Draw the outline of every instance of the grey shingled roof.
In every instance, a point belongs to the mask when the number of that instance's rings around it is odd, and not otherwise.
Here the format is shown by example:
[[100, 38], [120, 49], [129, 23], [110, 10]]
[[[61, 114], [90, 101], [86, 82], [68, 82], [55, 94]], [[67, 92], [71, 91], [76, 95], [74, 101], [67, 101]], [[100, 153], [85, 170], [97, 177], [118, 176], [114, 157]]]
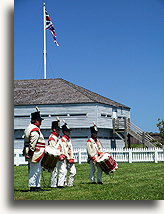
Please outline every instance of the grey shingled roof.
[[129, 108], [129, 107], [102, 96], [98, 94], [81, 87], [78, 86], [67, 81], [63, 79], [32, 79], [28, 80], [14, 80], [14, 105], [27, 105], [48, 104], [56, 104], [77, 103], [100, 103], [114, 106], [119, 107]]

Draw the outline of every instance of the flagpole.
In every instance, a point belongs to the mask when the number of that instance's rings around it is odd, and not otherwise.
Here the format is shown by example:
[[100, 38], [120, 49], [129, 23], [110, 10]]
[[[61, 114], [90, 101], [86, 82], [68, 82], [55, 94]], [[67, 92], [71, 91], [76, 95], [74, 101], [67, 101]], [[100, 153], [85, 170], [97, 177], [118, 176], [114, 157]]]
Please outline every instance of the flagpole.
[[44, 24], [44, 49], [43, 53], [44, 57], [44, 79], [46, 79], [46, 53], [47, 55], [46, 50], [46, 22], [45, 7], [45, 2], [43, 5], [43, 10]]

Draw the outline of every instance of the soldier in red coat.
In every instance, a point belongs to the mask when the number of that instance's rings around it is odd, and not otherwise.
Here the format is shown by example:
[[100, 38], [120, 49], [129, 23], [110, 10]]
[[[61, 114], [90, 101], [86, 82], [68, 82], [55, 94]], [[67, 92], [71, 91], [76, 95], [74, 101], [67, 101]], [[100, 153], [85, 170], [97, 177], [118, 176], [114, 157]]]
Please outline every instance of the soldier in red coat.
[[[52, 128], [51, 126], [52, 131], [51, 135], [49, 137], [48, 141], [48, 145], [60, 151], [59, 152], [60, 154], [61, 150], [61, 146], [59, 144], [60, 134], [59, 136], [60, 132], [60, 122], [58, 117], [57, 120], [58, 121], [53, 121], [52, 124]], [[57, 186], [58, 177], [59, 165], [59, 160], [56, 165], [56, 166], [52, 172], [51, 177], [51, 188], [56, 188]]]
[[41, 172], [42, 168], [41, 165], [41, 161], [44, 155], [45, 145], [45, 141], [42, 133], [41, 132], [40, 128], [43, 118], [41, 118], [39, 109], [36, 106], [37, 111], [32, 113], [31, 114], [31, 122], [24, 132], [25, 137], [24, 140], [24, 148], [23, 153], [25, 157], [26, 161], [30, 162], [29, 163], [29, 183], [30, 191], [41, 191], [42, 189], [40, 188], [41, 182]]
[[97, 137], [98, 130], [96, 125], [94, 123], [94, 126], [91, 126], [90, 129], [91, 133], [91, 137], [88, 139], [87, 144], [88, 161], [90, 165], [90, 180], [92, 184], [96, 184], [95, 177], [95, 167], [96, 167], [98, 171], [97, 174], [97, 183], [99, 184], [103, 184], [102, 181], [102, 171], [101, 167], [97, 164], [97, 161], [99, 157], [102, 153], [102, 147], [100, 142], [98, 138]]
[[[76, 170], [74, 162], [73, 154], [73, 150], [72, 143], [70, 137], [70, 133], [71, 129], [68, 127], [67, 123], [64, 123], [63, 127], [62, 125], [62, 131], [64, 135], [62, 137], [59, 141], [60, 142], [61, 150], [61, 154], [59, 163], [60, 163], [59, 171], [59, 175], [58, 186], [59, 188], [63, 188], [65, 185], [69, 186], [73, 186], [74, 181], [74, 177], [76, 174]], [[67, 182], [67, 172], [69, 173], [68, 182], [68, 184], [66, 184]]]

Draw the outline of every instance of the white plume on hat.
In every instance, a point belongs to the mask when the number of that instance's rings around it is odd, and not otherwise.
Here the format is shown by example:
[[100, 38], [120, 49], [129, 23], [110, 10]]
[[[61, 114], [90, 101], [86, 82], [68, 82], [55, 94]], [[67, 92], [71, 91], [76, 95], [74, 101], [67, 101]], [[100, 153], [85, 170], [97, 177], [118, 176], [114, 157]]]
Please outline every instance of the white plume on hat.
[[98, 131], [97, 126], [94, 120], [93, 123], [95, 131]]
[[67, 129], [71, 129], [70, 128], [67, 124], [65, 120], [63, 120], [63, 122]]
[[40, 112], [39, 108], [36, 106], [37, 113], [38, 112]]

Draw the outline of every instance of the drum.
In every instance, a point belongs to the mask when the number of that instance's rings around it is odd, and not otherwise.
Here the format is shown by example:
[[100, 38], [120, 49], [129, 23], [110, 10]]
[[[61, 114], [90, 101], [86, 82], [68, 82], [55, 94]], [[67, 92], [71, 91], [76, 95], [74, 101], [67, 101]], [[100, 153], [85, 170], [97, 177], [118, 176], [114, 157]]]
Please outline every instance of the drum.
[[103, 153], [102, 157], [101, 155], [97, 162], [103, 171], [107, 174], [108, 174], [115, 171], [118, 167], [118, 164], [117, 163], [110, 154], [111, 153], [106, 153], [108, 152], [104, 153]]
[[56, 166], [57, 162], [59, 158], [60, 152], [55, 148], [50, 146], [46, 146], [45, 148], [45, 152], [43, 158], [41, 162], [41, 165], [44, 170], [48, 170], [48, 172], [49, 172], [53, 171]]

